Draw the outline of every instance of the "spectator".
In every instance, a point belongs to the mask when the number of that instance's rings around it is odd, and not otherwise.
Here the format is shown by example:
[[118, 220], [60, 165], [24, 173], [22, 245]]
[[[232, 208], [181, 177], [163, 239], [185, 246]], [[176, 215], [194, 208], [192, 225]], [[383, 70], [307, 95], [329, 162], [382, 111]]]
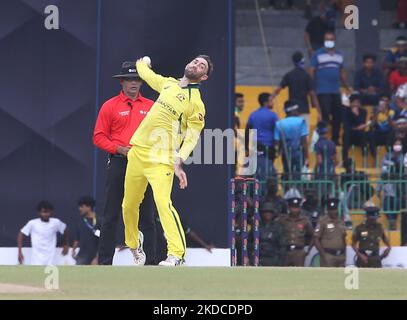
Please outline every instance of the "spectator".
[[331, 11], [326, 10], [323, 6], [321, 6], [319, 15], [312, 18], [308, 23], [305, 30], [304, 37], [305, 42], [307, 49], [309, 57], [311, 57], [314, 52], [318, 50], [324, 46], [324, 37], [327, 32], [335, 33], [335, 23], [336, 15], [335, 11], [329, 10]]
[[403, 116], [399, 116], [395, 121], [395, 127], [391, 134], [390, 133], [390, 137], [388, 140], [387, 145], [393, 145], [394, 141], [398, 140], [402, 141], [403, 150], [407, 150], [407, 118]]
[[386, 53], [383, 64], [383, 68], [385, 73], [386, 78], [396, 67], [396, 63], [401, 57], [407, 53], [407, 38], [404, 36], [399, 36], [396, 38], [395, 45], [395, 49], [390, 50]]
[[56, 218], [52, 218], [51, 216], [53, 212], [53, 205], [47, 201], [41, 201], [37, 207], [39, 218], [30, 220], [20, 231], [17, 238], [18, 250], [18, 260], [20, 264], [24, 264], [24, 257], [22, 251], [22, 247], [24, 236], [30, 236], [32, 248], [31, 255], [31, 265], [53, 265], [57, 242], [57, 232], [63, 234], [63, 247], [62, 254], [66, 255], [69, 249], [68, 242], [68, 234], [66, 224]]
[[244, 95], [240, 93], [235, 93], [235, 100], [234, 119], [234, 126], [235, 130], [240, 128], [240, 113], [243, 111], [244, 107]]
[[368, 129], [372, 122], [367, 122], [367, 111], [361, 108], [361, 102], [359, 94], [354, 93], [349, 97], [350, 103], [350, 107], [347, 107], [344, 114], [344, 128], [342, 156], [343, 160], [348, 158], [348, 151], [350, 147], [354, 145], [359, 146], [363, 148], [367, 145], [367, 136], [366, 129]]
[[282, 197], [278, 195], [278, 187], [277, 180], [272, 178], [267, 180], [267, 192], [264, 198], [264, 202], [270, 203], [273, 205], [275, 216], [279, 216], [281, 214], [286, 214], [287, 212], [287, 207], [286, 202]]
[[395, 93], [401, 85], [407, 83], [407, 54], [406, 54], [399, 59], [396, 64], [396, 70], [392, 71], [390, 75], [389, 80], [390, 89], [392, 93]]
[[249, 154], [250, 130], [256, 130], [255, 141], [255, 146], [257, 143], [257, 164], [256, 177], [261, 181], [266, 181], [269, 175], [274, 172], [273, 162], [275, 157], [273, 145], [274, 143], [274, 134], [276, 123], [278, 120], [278, 115], [271, 110], [273, 107], [273, 99], [269, 93], [261, 93], [258, 97], [258, 101], [260, 105], [258, 109], [250, 114], [246, 127], [245, 144], [246, 155], [248, 156]]
[[377, 151], [377, 146], [386, 146], [392, 133], [394, 124], [393, 122], [395, 115], [395, 111], [390, 108], [390, 97], [385, 94], [381, 95], [379, 104], [374, 113], [373, 117], [373, 121], [371, 129], [368, 133], [368, 137], [370, 149], [373, 156], [376, 157]]
[[290, 71], [284, 75], [282, 80], [279, 86], [275, 90], [272, 94], [273, 99], [278, 95], [283, 88], [288, 87], [290, 100], [295, 100], [299, 102], [299, 114], [305, 118], [308, 126], [309, 126], [309, 112], [308, 96], [311, 100], [312, 106], [316, 108], [318, 113], [318, 118], [322, 117], [321, 116], [321, 112], [319, 106], [318, 100], [315, 92], [313, 86], [312, 80], [309, 74], [305, 71], [304, 66], [304, 58], [302, 52], [296, 51], [292, 56], [292, 60], [295, 67]]
[[384, 93], [385, 87], [385, 83], [384, 76], [380, 70], [375, 67], [376, 60], [376, 56], [371, 54], [367, 54], [363, 56], [363, 67], [356, 72], [354, 82], [354, 89], [361, 93], [361, 101], [362, 105], [367, 105], [376, 106], [378, 103], [380, 94]]
[[331, 32], [327, 32], [324, 37], [325, 40], [324, 47], [316, 51], [311, 58], [311, 65], [310, 72], [311, 76], [315, 81], [315, 86], [322, 115], [322, 120], [328, 123], [332, 124], [332, 138], [335, 144], [339, 146], [339, 136], [342, 120], [342, 105], [340, 91], [340, 83], [341, 81], [347, 92], [350, 92], [349, 88], [346, 82], [346, 76], [344, 68], [344, 59], [342, 54], [335, 49], [335, 34]]
[[[402, 188], [400, 181], [404, 178], [404, 162], [403, 149], [401, 140], [396, 139], [390, 151], [385, 154], [381, 162], [382, 172], [381, 178], [387, 182], [382, 185], [380, 183], [378, 186], [379, 191], [383, 191], [382, 197], [383, 209], [385, 212], [398, 212], [401, 210]], [[397, 214], [387, 214], [390, 230], [396, 230], [396, 226]], [[391, 182], [395, 180], [399, 182]]]
[[395, 24], [395, 28], [400, 29], [406, 29], [407, 27], [407, 0], [398, 0], [397, 13], [397, 19], [399, 21]]
[[260, 250], [260, 262], [259, 260], [261, 266], [282, 266], [284, 265], [286, 249], [286, 243], [283, 231], [283, 227], [278, 221], [278, 215], [275, 214], [275, 209], [272, 203], [267, 202], [262, 205], [261, 210], [261, 223], [259, 228], [260, 238], [259, 248]]
[[304, 267], [305, 258], [310, 251], [305, 251], [305, 246], [309, 245], [312, 239], [313, 233], [312, 225], [306, 217], [300, 215], [301, 207], [302, 197], [298, 190], [293, 188], [288, 190], [284, 197], [288, 204], [289, 214], [281, 218], [280, 221], [283, 226], [283, 233], [287, 243], [287, 251], [286, 255], [285, 266]]
[[322, 121], [317, 124], [317, 131], [319, 138], [314, 148], [316, 155], [316, 166], [315, 171], [319, 177], [321, 174], [325, 177], [327, 175], [335, 175], [335, 168], [337, 164], [336, 147], [332, 141], [327, 138], [328, 128], [327, 124]]
[[313, 227], [314, 228], [315, 228], [318, 220], [323, 214], [323, 210], [318, 200], [318, 195], [315, 189], [308, 189], [305, 193], [305, 200], [302, 204], [301, 209], [301, 215], [306, 217], [311, 223]]
[[308, 165], [308, 149], [307, 144], [308, 128], [304, 119], [298, 115], [299, 104], [295, 101], [289, 100], [285, 102], [284, 108], [286, 114], [286, 118], [278, 121], [276, 127], [274, 138], [280, 150], [281, 150], [284, 170], [285, 175], [290, 174], [289, 180], [295, 177], [295, 173], [300, 173], [303, 165]]
[[[79, 199], [78, 203], [78, 207], [80, 215], [80, 220], [77, 227], [77, 230], [72, 250], [72, 256], [76, 261], [76, 265], [86, 265], [97, 264], [97, 256], [100, 232], [100, 225], [96, 217], [96, 213], [94, 212], [95, 200], [89, 196], [84, 196]], [[79, 245], [80, 250], [79, 253], [75, 253]]]
[[407, 83], [401, 85], [398, 89], [395, 96], [396, 96], [396, 106], [397, 106], [399, 110], [401, 115], [406, 116], [407, 116]]

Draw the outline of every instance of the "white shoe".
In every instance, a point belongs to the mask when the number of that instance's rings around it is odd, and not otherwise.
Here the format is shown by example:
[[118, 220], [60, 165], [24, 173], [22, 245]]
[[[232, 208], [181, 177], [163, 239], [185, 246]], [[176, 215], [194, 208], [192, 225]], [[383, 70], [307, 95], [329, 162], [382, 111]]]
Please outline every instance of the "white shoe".
[[139, 233], [139, 247], [136, 249], [130, 249], [133, 255], [135, 264], [137, 266], [143, 266], [145, 263], [146, 259], [146, 255], [144, 251], [143, 250], [143, 246], [144, 236], [142, 232], [140, 230]]
[[182, 265], [184, 262], [184, 260], [176, 257], [172, 255], [168, 255], [166, 260], [160, 262], [159, 265], [160, 266], [162, 266], [173, 267]]

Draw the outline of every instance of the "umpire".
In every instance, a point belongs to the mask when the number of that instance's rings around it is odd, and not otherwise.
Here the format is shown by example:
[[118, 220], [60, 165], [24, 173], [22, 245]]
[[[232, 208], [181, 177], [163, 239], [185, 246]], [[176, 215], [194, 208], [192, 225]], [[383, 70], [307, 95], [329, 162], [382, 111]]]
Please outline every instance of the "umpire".
[[[99, 246], [99, 256], [98, 261], [100, 265], [112, 265], [116, 242], [116, 232], [118, 220], [121, 213], [124, 193], [124, 181], [127, 163], [127, 154], [131, 147], [129, 143], [132, 136], [153, 105], [153, 101], [143, 97], [140, 92], [142, 81], [136, 71], [135, 62], [126, 61], [122, 65], [121, 73], [112, 77], [119, 79], [122, 88], [121, 92], [104, 103], [100, 110], [94, 130], [93, 141], [97, 147], [108, 153], [105, 207], [103, 213]], [[155, 264], [155, 249], [156, 237], [154, 213], [152, 206], [152, 195], [150, 186], [145, 195], [144, 200], [141, 206], [140, 227], [144, 234], [145, 244], [144, 248], [147, 258], [146, 264]]]
[[320, 219], [314, 233], [314, 243], [320, 254], [321, 262], [321, 267], [345, 267], [346, 257], [346, 227], [343, 221], [338, 216], [338, 211], [339, 199], [335, 198], [330, 198], [327, 202], [327, 208], [328, 214]]

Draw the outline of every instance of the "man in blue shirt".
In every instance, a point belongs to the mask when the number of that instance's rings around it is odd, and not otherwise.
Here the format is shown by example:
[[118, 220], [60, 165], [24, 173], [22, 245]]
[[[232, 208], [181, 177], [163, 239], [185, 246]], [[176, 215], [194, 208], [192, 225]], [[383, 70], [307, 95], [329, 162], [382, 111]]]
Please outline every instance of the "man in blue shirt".
[[298, 102], [294, 100], [289, 100], [285, 102], [284, 109], [286, 114], [286, 118], [278, 121], [275, 128], [274, 138], [276, 145], [279, 145], [279, 150], [281, 150], [285, 175], [290, 174], [292, 178], [298, 177], [301, 170], [304, 165], [308, 165], [308, 149], [307, 144], [308, 128], [304, 118], [300, 117], [298, 112], [299, 108]]
[[331, 32], [327, 32], [325, 35], [324, 47], [316, 51], [311, 58], [310, 76], [315, 80], [315, 87], [319, 102], [322, 115], [322, 120], [332, 124], [332, 139], [336, 145], [339, 145], [339, 137], [342, 121], [342, 107], [340, 91], [340, 85], [341, 81], [347, 91], [350, 92], [349, 88], [346, 82], [346, 76], [344, 68], [344, 59], [342, 54], [335, 49], [335, 34]]
[[406, 54], [407, 50], [407, 38], [404, 36], [397, 36], [395, 44], [397, 49], [393, 50], [389, 50], [386, 54], [383, 63], [383, 67], [385, 74], [386, 78], [390, 73], [390, 72], [396, 69], [396, 64], [399, 59], [404, 55]]
[[271, 173], [274, 173], [274, 168], [273, 163], [275, 156], [273, 147], [275, 126], [279, 116], [271, 110], [273, 107], [273, 100], [271, 94], [267, 93], [261, 93], [258, 97], [258, 101], [260, 105], [258, 109], [250, 114], [246, 127], [245, 134], [245, 146], [246, 154], [248, 154], [250, 137], [250, 130], [256, 130], [256, 134], [253, 137], [257, 143], [257, 164], [256, 177], [261, 181], [265, 181]]
[[362, 105], [366, 105], [375, 106], [378, 104], [380, 95], [384, 92], [385, 88], [385, 82], [383, 73], [379, 69], [375, 67], [376, 60], [376, 56], [372, 54], [367, 54], [363, 56], [363, 68], [362, 68], [356, 72], [354, 82], [354, 90], [355, 90], [361, 93], [361, 101]]

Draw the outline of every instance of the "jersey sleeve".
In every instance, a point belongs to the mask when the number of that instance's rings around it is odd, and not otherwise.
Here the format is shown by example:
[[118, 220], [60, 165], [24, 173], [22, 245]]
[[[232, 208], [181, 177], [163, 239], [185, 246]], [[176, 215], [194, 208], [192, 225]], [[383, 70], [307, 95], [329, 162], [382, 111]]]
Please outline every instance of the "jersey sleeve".
[[303, 119], [301, 120], [303, 120], [301, 124], [301, 137], [308, 136], [309, 133], [308, 128], [308, 127], [305, 120]]
[[55, 223], [56, 229], [56, 231], [62, 234], [65, 232], [66, 228], [67, 227], [65, 223], [64, 224], [61, 220], [57, 219], [56, 220], [56, 225]]
[[310, 66], [314, 68], [317, 68], [318, 64], [318, 62], [317, 53], [314, 52], [311, 58], [310, 62]]
[[202, 101], [195, 103], [194, 104], [193, 112], [188, 116], [187, 121], [187, 126], [186, 133], [183, 144], [178, 153], [178, 156], [184, 161], [187, 159], [195, 147], [198, 141], [201, 132], [204, 127], [205, 123], [204, 116], [205, 118], [205, 109], [204, 105]]
[[31, 233], [33, 223], [31, 219], [20, 231], [26, 236], [29, 236]]
[[157, 74], [152, 70], [148, 67], [148, 66], [144, 61], [140, 60], [141, 61], [137, 61], [136, 65], [137, 71], [141, 78], [153, 89], [159, 93], [160, 93], [164, 84], [168, 79], [168, 78], [162, 76]]
[[274, 133], [274, 140], [276, 141], [280, 141], [280, 124], [279, 120], [276, 124], [275, 130]]

